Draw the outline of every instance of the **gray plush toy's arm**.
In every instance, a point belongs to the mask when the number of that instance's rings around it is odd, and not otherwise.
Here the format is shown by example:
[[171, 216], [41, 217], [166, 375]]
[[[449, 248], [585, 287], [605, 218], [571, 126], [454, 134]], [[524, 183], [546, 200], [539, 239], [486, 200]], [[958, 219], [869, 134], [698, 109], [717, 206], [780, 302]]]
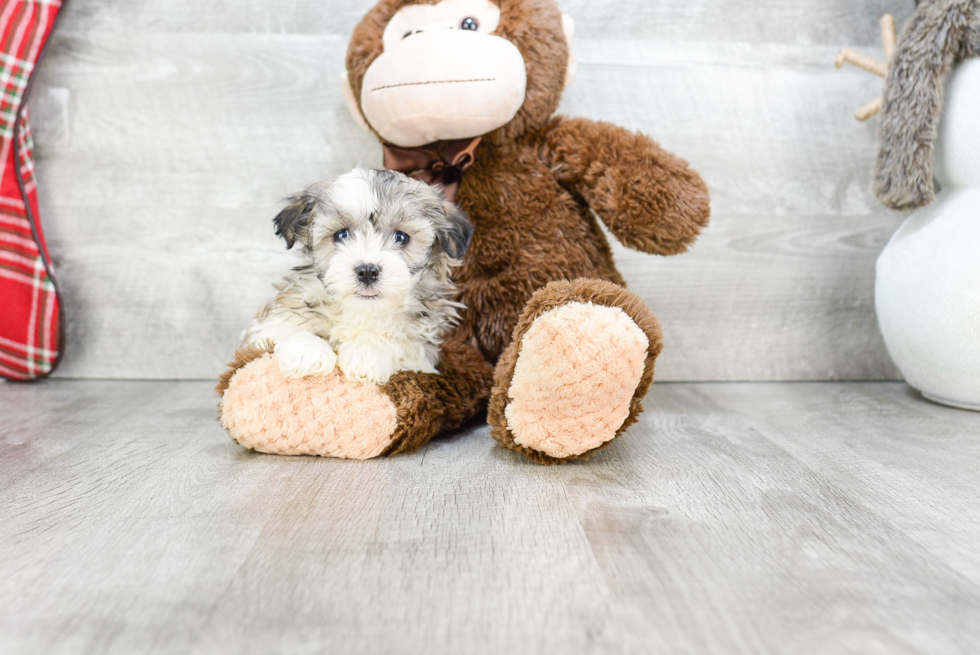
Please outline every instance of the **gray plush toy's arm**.
[[935, 201], [935, 192], [932, 165], [932, 152], [943, 104], [943, 90], [946, 79], [953, 65], [962, 59], [980, 54], [980, 0], [932, 0], [921, 4], [900, 36], [886, 82], [881, 116], [879, 149], [874, 174], [874, 188], [877, 198], [885, 205], [898, 210], [916, 209]]

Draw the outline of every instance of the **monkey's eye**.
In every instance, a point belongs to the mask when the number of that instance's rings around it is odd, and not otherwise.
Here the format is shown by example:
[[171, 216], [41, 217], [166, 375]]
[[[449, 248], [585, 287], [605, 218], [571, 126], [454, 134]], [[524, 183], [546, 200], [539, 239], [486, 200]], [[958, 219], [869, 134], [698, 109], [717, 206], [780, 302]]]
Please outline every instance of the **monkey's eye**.
[[463, 19], [460, 25], [460, 29], [464, 30], [477, 31], [479, 26], [478, 21], [474, 18], [468, 17]]
[[410, 241], [410, 236], [403, 232], [399, 231], [394, 234], [394, 238], [395, 242], [401, 246], [407, 245]]
[[340, 243], [348, 239], [350, 235], [349, 230], [345, 228], [346, 229], [342, 229], [335, 233], [333, 239], [335, 243]]

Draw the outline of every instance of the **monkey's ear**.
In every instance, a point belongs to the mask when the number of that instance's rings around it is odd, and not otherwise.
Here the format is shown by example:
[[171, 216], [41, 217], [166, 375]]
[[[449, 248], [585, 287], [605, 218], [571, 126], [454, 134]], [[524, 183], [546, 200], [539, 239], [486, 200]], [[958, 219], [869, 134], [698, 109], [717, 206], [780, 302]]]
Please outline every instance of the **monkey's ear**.
[[573, 19], [567, 14], [562, 14], [562, 27], [568, 48], [568, 57], [564, 86], [567, 88], [575, 78], [577, 71], [577, 58], [572, 44], [575, 30], [575, 24]]
[[436, 237], [443, 251], [452, 259], [461, 260], [466, 252], [473, 234], [474, 228], [464, 211], [454, 204], [448, 201], [443, 201], [443, 208], [446, 218], [437, 224]]
[[297, 241], [306, 242], [309, 224], [317, 204], [317, 199], [307, 193], [303, 193], [289, 198], [289, 204], [273, 219], [276, 235], [284, 239], [289, 250]]
[[357, 124], [366, 131], [370, 131], [370, 128], [360, 109], [349, 80], [348, 71], [341, 72], [340, 80], [344, 95], [347, 107], [351, 115]]

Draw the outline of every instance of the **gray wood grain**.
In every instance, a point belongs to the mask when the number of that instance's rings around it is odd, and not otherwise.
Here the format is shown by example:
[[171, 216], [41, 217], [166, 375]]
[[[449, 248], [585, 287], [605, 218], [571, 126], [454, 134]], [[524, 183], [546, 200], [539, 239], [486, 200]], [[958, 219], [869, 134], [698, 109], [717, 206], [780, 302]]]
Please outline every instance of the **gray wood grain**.
[[[140, 8], [106, 0], [72, 4], [40, 72], [34, 112], [42, 212], [69, 311], [67, 355], [59, 376], [106, 378], [213, 378], [220, 372], [247, 321], [271, 291], [271, 282], [289, 263], [269, 224], [283, 196], [321, 178], [342, 173], [357, 164], [380, 165], [379, 145], [349, 119], [337, 83], [347, 43], [346, 12], [362, 13], [363, 7], [286, 2], [275, 11], [312, 27], [312, 12], [336, 14], [336, 23], [316, 34], [264, 27], [255, 12], [273, 12], [271, 5], [248, 4], [237, 14], [224, 3], [193, 5], [168, 1]], [[605, 3], [567, 7], [586, 14], [579, 46], [580, 75], [564, 96], [562, 112], [609, 121], [646, 132], [691, 161], [712, 187], [713, 223], [689, 254], [670, 259], [658, 259], [616, 248], [628, 284], [650, 304], [664, 325], [668, 346], [658, 367], [659, 380], [895, 379], [898, 375], [880, 340], [873, 309], [874, 259], [903, 217], [880, 208], [869, 191], [876, 125], [852, 120], [853, 107], [878, 93], [881, 82], [858, 70], [836, 70], [830, 65], [837, 50], [807, 30], [843, 30], [876, 14], [882, 6], [812, 1], [763, 12], [755, 7], [698, 3], [686, 19], [672, 3], [644, 3], [635, 20], [667, 31], [631, 41], [604, 38], [599, 12], [615, 18], [617, 6]], [[732, 25], [762, 29], [723, 37], [708, 30], [701, 41], [680, 33], [679, 20], [710, 26], [718, 16], [731, 16]], [[847, 43], [875, 42], [852, 35]]]
[[863, 0], [859, 2], [843, 0], [693, 0], [682, 2], [650, 2], [646, 0], [618, 0], [614, 3], [579, 0], [559, 0], [560, 7], [576, 21], [576, 34], [586, 39], [622, 39], [664, 41], [727, 42], [838, 45], [842, 44], [880, 46], [879, 18], [888, 12], [894, 15], [901, 26], [911, 14], [915, 6], [913, 0]]
[[[585, 39], [646, 39], [670, 41], [712, 41], [794, 43], [832, 45], [880, 45], [879, 17], [891, 12], [901, 24], [911, 15], [915, 3], [911, 0], [699, 0], [683, 2], [652, 2], [648, 0], [617, 0], [613, 2], [590, 2], [586, 0], [559, 0], [559, 7], [576, 21], [578, 35]], [[374, 0], [349, 0], [345, 2], [325, 2], [321, 0], [294, 0], [271, 2], [260, 0], [219, 0], [203, 3], [192, 0], [157, 0], [151, 4], [105, 0], [88, 0], [69, 4], [65, 20], [85, 32], [108, 32], [120, 34], [144, 32], [272, 33], [327, 34], [347, 37], [361, 17], [374, 4]]]
[[485, 427], [433, 442], [419, 454], [362, 462], [258, 455], [230, 443], [216, 422], [210, 383], [51, 381], [31, 386], [0, 384], [0, 650], [10, 653], [524, 653], [872, 653], [973, 654], [980, 648], [980, 520], [980, 415], [929, 404], [900, 383], [654, 384], [642, 421], [588, 462], [552, 468], [531, 465], [514, 453], [494, 448]]

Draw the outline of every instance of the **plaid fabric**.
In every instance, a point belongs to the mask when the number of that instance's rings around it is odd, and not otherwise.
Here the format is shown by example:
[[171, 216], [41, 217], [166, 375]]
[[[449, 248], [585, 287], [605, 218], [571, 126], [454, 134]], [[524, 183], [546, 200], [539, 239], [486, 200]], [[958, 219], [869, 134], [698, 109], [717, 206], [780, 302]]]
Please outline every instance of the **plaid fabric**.
[[0, 0], [0, 148], [0, 376], [14, 380], [29, 380], [48, 375], [57, 363], [62, 339], [61, 305], [39, 219], [33, 161], [33, 147], [25, 102], [28, 83], [62, 4], [61, 0]]

